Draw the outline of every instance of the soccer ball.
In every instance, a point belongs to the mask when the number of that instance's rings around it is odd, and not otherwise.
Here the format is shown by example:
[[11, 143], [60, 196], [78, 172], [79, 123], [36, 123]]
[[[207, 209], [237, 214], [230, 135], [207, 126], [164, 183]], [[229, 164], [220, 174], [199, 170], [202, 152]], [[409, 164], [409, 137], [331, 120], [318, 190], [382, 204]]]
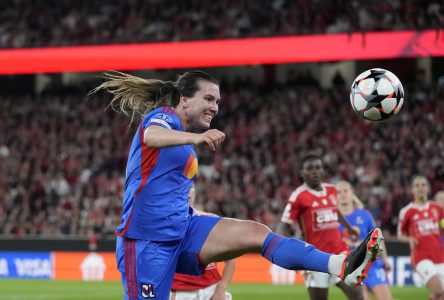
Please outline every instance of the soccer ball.
[[351, 87], [350, 100], [352, 107], [360, 118], [371, 121], [383, 121], [388, 119], [398, 113], [402, 106], [404, 101], [404, 93], [402, 85], [399, 79], [391, 72], [384, 69], [374, 68], [361, 73], [354, 81]]

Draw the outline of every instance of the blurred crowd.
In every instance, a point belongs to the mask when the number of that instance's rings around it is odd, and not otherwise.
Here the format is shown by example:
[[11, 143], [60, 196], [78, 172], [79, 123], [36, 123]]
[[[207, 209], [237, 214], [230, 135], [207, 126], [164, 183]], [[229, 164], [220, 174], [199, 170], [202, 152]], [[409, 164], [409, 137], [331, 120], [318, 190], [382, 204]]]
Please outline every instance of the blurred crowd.
[[132, 0], [128, 1], [70, 0], [38, 0], [34, 1], [18, 0], [0, 0], [0, 48], [17, 48], [32, 47], [153, 42], [256, 37], [349, 32], [361, 32], [387, 30], [418, 30], [443, 27], [444, 23], [443, 1], [435, 0], [381, 0], [369, 1], [347, 0], [225, 0], [214, 1], [196, 0]]
[[[444, 88], [439, 86], [431, 88], [412, 84], [408, 90], [408, 99], [400, 113], [388, 122], [378, 124], [361, 121], [354, 114], [349, 104], [347, 87], [338, 85], [332, 90], [321, 89], [313, 79], [309, 85], [290, 78], [286, 83], [261, 86], [241, 78], [230, 84], [223, 84], [223, 103], [214, 125], [228, 135], [221, 151], [213, 153], [204, 146], [198, 147], [199, 161], [199, 172], [196, 185], [197, 195], [196, 201], [204, 210], [226, 216], [260, 221], [273, 228], [289, 195], [301, 182], [299, 177], [300, 159], [308, 153], [318, 153], [326, 164], [326, 181], [333, 183], [341, 178], [353, 182], [357, 193], [388, 235], [395, 233], [399, 209], [411, 200], [409, 184], [413, 174], [421, 173], [430, 179], [433, 193], [444, 188]], [[52, 94], [12, 96], [0, 96], [0, 234], [27, 235], [69, 235], [112, 234], [120, 221], [124, 180], [125, 161], [136, 124], [129, 128], [129, 118], [105, 109], [110, 98], [100, 95], [85, 101], [85, 92], [67, 91]]]

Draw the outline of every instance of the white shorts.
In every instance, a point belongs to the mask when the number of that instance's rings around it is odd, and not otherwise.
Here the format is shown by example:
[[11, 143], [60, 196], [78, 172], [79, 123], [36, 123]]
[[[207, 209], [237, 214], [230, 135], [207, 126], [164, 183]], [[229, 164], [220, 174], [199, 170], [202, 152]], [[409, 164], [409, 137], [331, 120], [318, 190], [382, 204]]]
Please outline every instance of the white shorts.
[[306, 288], [329, 288], [331, 285], [335, 285], [341, 281], [339, 277], [330, 274], [319, 272], [310, 271], [306, 271], [304, 275], [304, 279]]
[[425, 259], [426, 260], [422, 260], [417, 264], [415, 269], [418, 274], [421, 278], [425, 285], [433, 276], [437, 275], [439, 276], [443, 285], [444, 285], [444, 263], [438, 264], [433, 263], [431, 260]]
[[[197, 290], [183, 291], [176, 291], [170, 292], [170, 300], [210, 300], [214, 293], [217, 285], [216, 283], [205, 288]], [[232, 296], [229, 292], [225, 292], [225, 300], [232, 300]]]

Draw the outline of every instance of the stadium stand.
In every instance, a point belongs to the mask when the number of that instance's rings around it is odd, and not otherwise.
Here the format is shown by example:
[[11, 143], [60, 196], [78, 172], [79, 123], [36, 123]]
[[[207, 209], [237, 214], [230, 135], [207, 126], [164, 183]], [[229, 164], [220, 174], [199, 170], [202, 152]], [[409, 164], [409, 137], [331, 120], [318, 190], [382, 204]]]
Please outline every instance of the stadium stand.
[[441, 1], [402, 0], [352, 1], [336, 0], [298, 0], [294, 1], [286, 0], [261, 1], [241, 0], [204, 1], [200, 0], [175, 1], [171, 0], [142, 0], [105, 2], [97, 0], [83, 1], [55, 0], [44, 0], [33, 1], [31, 5], [24, 0], [0, 1], [0, 48], [22, 48], [35, 47], [154, 42], [275, 36], [329, 33], [378, 31], [383, 30], [405, 30], [440, 29], [444, 26], [444, 13]]
[[[257, 220], [273, 227], [289, 194], [300, 182], [298, 175], [299, 161], [308, 151], [315, 151], [323, 157], [328, 168], [329, 182], [344, 178], [355, 184], [356, 192], [372, 212], [378, 223], [388, 233], [395, 234], [398, 211], [410, 198], [408, 185], [411, 174], [423, 173], [431, 180], [433, 192], [444, 188], [444, 170], [442, 164], [444, 149], [444, 86], [425, 87], [420, 82], [409, 84], [409, 101], [402, 109], [402, 113], [382, 126], [361, 121], [356, 117], [348, 104], [348, 92], [339, 77], [333, 90], [322, 89], [313, 78], [289, 78], [285, 84], [276, 83], [264, 85], [240, 79], [230, 84], [224, 84], [223, 104], [214, 125], [228, 135], [221, 152], [214, 154], [204, 147], [198, 148], [200, 173], [197, 183], [197, 202], [203, 204], [205, 210], [226, 216]], [[121, 198], [124, 182], [125, 160], [134, 128], [129, 128], [129, 119], [111, 111], [105, 111], [109, 98], [98, 95], [85, 102], [86, 92], [67, 89], [61, 92], [45, 92], [41, 94], [1, 95], [0, 101], [0, 234], [24, 235], [86, 235], [92, 232], [101, 235], [112, 235], [120, 220]]]

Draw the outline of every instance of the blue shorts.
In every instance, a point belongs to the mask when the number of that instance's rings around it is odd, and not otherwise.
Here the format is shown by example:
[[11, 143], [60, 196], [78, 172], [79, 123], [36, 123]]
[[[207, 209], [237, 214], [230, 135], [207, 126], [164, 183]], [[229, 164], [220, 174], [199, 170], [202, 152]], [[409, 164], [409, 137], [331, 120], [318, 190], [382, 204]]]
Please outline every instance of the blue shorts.
[[386, 270], [384, 269], [384, 265], [382, 259], [380, 258], [373, 263], [368, 272], [368, 277], [363, 281], [364, 285], [366, 285], [369, 290], [373, 290], [377, 285], [389, 285], [389, 283]]
[[210, 216], [193, 216], [190, 221], [186, 235], [184, 239], [175, 241], [161, 241], [135, 240], [117, 236], [116, 253], [117, 265], [120, 272], [124, 289], [124, 300], [146, 299], [155, 298], [155, 300], [168, 300], [170, 291], [175, 272], [193, 275], [199, 275], [203, 273], [206, 266], [201, 263], [198, 255], [211, 230], [221, 218]]

